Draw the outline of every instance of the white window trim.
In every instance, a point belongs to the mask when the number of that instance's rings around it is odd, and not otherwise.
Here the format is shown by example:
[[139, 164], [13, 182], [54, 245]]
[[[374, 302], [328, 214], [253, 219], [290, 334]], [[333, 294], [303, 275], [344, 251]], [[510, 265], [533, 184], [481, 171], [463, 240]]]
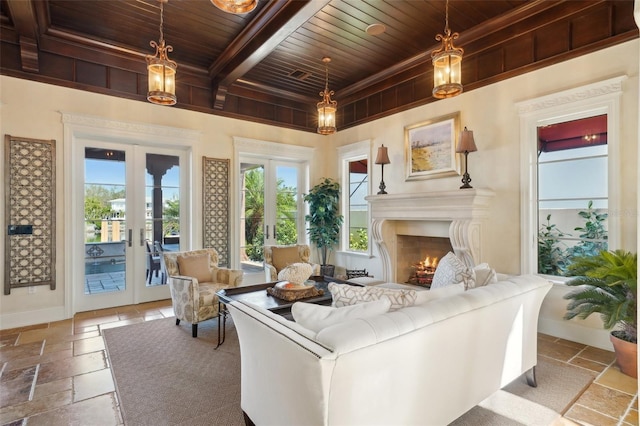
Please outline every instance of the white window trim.
[[372, 141], [369, 139], [363, 141], [357, 142], [337, 148], [338, 154], [338, 160], [340, 165], [339, 172], [339, 180], [341, 183], [341, 210], [344, 215], [344, 219], [342, 227], [340, 248], [339, 253], [351, 256], [361, 256], [372, 257], [371, 224], [371, 213], [370, 208], [367, 208], [368, 247], [366, 252], [358, 252], [349, 250], [348, 215], [344, 214], [349, 211], [349, 162], [354, 160], [367, 159], [367, 170], [368, 180], [367, 195], [372, 193], [371, 171], [372, 163]]
[[[628, 77], [624, 75], [599, 82], [517, 103], [516, 104], [520, 117], [521, 223], [522, 234], [521, 241], [521, 274], [532, 274], [537, 272], [537, 236], [538, 232], [537, 215], [537, 127], [545, 125], [603, 114], [607, 114], [608, 151], [608, 183], [609, 211], [620, 211], [621, 202], [619, 193], [620, 171], [616, 165], [620, 164], [620, 100], [622, 93], [622, 84]], [[608, 215], [608, 237], [610, 250], [619, 247], [620, 237], [620, 223], [618, 215]]]

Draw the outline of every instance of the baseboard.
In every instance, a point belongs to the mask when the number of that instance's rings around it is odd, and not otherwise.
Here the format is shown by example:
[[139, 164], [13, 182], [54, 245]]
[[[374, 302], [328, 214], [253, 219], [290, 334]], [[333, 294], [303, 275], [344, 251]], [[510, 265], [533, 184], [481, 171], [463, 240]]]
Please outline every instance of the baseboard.
[[65, 315], [65, 308], [62, 306], [58, 307], [55, 307], [37, 310], [4, 314], [0, 315], [0, 330], [4, 330], [8, 329], [52, 322], [67, 319]]
[[545, 318], [539, 318], [538, 331], [542, 333], [591, 346], [610, 351], [613, 351], [613, 347], [610, 341], [609, 336], [610, 332], [607, 330], [581, 326], [577, 323], [564, 320], [557, 320]]

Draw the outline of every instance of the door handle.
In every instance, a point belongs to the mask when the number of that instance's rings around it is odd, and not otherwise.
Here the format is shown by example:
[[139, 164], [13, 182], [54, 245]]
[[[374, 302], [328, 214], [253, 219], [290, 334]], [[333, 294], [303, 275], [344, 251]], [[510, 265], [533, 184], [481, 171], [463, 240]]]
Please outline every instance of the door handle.
[[127, 244], [128, 242], [128, 247], [132, 247], [132, 229], [128, 229], [128, 237]]
[[269, 237], [269, 225], [266, 225], [265, 239], [266, 238], [268, 241]]
[[144, 228], [140, 228], [140, 246], [143, 246], [144, 244]]
[[273, 238], [276, 239], [277, 239], [276, 232], [276, 225], [273, 225]]

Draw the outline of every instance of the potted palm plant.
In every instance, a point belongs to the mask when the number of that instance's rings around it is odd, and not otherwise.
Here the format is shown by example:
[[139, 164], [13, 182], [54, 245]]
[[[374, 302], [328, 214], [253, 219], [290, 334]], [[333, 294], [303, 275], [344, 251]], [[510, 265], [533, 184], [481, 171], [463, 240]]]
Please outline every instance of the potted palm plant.
[[577, 287], [563, 297], [569, 301], [564, 319], [571, 319], [575, 317], [585, 319], [593, 313], [600, 313], [604, 328], [611, 331], [611, 339], [617, 359], [617, 363], [622, 372], [633, 377], [637, 377], [637, 254], [621, 250], [614, 251], [601, 251], [596, 255], [577, 257], [568, 267], [568, 275], [575, 276], [566, 285]]
[[329, 253], [339, 241], [340, 228], [343, 222], [343, 217], [339, 211], [340, 184], [336, 181], [330, 178], [323, 178], [320, 183], [311, 188], [308, 194], [305, 195], [304, 200], [309, 203], [309, 214], [305, 215], [305, 220], [309, 223], [308, 232], [311, 242], [315, 244], [319, 251], [322, 271], [322, 275], [333, 276], [335, 267], [328, 264], [328, 259]]

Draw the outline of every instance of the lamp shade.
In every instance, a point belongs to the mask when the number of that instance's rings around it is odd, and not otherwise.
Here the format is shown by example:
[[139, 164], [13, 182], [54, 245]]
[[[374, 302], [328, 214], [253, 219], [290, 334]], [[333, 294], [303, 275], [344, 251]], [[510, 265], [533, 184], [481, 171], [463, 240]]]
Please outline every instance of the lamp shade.
[[390, 164], [387, 147], [386, 148], [383, 144], [382, 146], [378, 148], [377, 158], [376, 156], [375, 164]]
[[460, 153], [467, 152], [473, 152], [478, 151], [474, 140], [473, 131], [470, 131], [465, 127], [461, 133], [460, 140], [456, 149], [456, 152]]

